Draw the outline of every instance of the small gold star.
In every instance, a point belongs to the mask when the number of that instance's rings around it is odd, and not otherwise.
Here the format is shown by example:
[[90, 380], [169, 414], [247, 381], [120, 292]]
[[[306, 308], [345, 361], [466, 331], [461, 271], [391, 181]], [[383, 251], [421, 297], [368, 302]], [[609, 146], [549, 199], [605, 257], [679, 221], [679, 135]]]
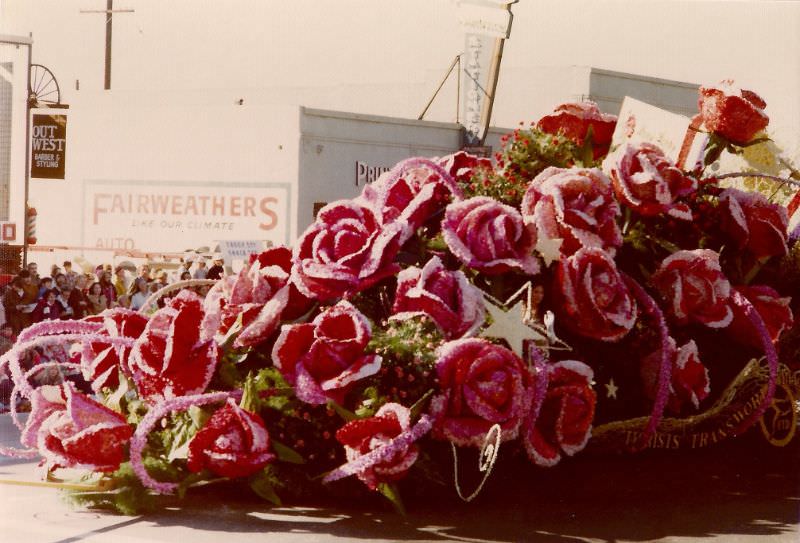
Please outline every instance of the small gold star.
[[606, 387], [607, 394], [607, 398], [617, 399], [617, 394], [618, 388], [615, 384], [612, 377], [607, 384], [603, 385]]

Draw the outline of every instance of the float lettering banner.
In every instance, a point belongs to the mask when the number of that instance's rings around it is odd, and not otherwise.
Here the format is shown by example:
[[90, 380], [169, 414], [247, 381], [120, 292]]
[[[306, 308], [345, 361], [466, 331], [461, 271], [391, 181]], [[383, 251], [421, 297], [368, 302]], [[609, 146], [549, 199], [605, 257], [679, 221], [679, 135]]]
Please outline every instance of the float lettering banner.
[[205, 182], [103, 181], [87, 180], [84, 184], [83, 245], [107, 249], [130, 249], [161, 252], [179, 252], [203, 246], [211, 246], [219, 241], [248, 239], [280, 244], [289, 244], [289, 212], [291, 185], [287, 183], [223, 183]]
[[62, 114], [49, 114], [33, 113], [31, 117], [31, 169], [30, 174], [31, 178], [46, 179], [65, 179], [66, 138], [67, 116]]

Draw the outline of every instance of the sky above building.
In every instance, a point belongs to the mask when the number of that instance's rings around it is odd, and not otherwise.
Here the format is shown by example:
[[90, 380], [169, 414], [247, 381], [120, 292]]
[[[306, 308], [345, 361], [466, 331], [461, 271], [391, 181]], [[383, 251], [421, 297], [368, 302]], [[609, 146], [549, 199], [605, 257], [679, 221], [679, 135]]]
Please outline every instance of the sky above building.
[[[272, 101], [319, 101], [308, 105], [404, 117], [417, 117], [455, 56], [464, 50], [463, 29], [458, 25], [455, 0], [200, 0], [115, 0], [113, 8], [136, 10], [114, 15], [112, 88], [123, 93], [168, 93], [173, 100], [193, 100], [200, 93], [265, 93]], [[543, 67], [581, 65], [694, 83], [705, 83], [730, 78], [763, 94], [776, 125], [788, 131], [800, 124], [800, 75], [796, 62], [800, 50], [800, 3], [787, 1], [627, 0], [522, 0], [513, 6], [514, 24], [505, 48], [493, 124], [510, 126], [541, 112], [524, 111], [519, 96], [536, 96], [536, 72]], [[102, 89], [105, 28], [105, 15], [80, 11], [106, 9], [106, 0], [0, 0], [0, 33], [34, 36], [33, 61], [48, 66], [58, 77], [66, 103], [77, 88], [88, 91]], [[451, 77], [427, 119], [455, 121], [455, 82]]]

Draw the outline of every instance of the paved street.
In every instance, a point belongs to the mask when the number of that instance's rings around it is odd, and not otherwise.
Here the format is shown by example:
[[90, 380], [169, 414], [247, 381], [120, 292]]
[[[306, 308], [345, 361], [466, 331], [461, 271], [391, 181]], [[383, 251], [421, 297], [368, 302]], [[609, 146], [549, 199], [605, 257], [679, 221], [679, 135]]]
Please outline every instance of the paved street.
[[[180, 508], [173, 507], [156, 514], [139, 517], [117, 516], [70, 508], [53, 489], [0, 485], [0, 531], [4, 542], [46, 543], [101, 542], [125, 543], [190, 541], [194, 543], [267, 541], [286, 542], [380, 541], [509, 541], [655, 541], [674, 542], [694, 540], [796, 542], [800, 540], [800, 442], [783, 449], [769, 448], [750, 436], [720, 447], [692, 452], [663, 452], [621, 457], [580, 457], [552, 471], [533, 470], [515, 475], [507, 473], [491, 478], [483, 493], [471, 504], [460, 504], [453, 490], [451, 499], [407, 500], [409, 515], [405, 519], [388, 511], [378, 499], [369, 507], [291, 507], [271, 508], [247, 495], [226, 493], [211, 500], [209, 493], [194, 492]], [[0, 462], [0, 479], [37, 480], [36, 465], [3, 458]], [[12, 444], [14, 433], [7, 416], [0, 416], [0, 435], [4, 444]]]

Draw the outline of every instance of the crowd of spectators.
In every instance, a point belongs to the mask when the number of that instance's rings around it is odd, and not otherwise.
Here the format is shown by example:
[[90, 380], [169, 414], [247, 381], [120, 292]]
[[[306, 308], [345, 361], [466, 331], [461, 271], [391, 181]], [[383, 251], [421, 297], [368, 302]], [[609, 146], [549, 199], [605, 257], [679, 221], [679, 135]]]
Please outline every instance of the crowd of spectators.
[[[124, 307], [134, 310], [141, 310], [147, 300], [153, 293], [177, 281], [192, 279], [220, 279], [225, 273], [222, 259], [214, 259], [213, 265], [208, 268], [205, 259], [194, 261], [184, 261], [177, 270], [169, 271], [144, 263], [136, 268], [107, 265], [97, 266], [93, 273], [77, 272], [70, 261], [65, 261], [61, 267], [54, 265], [47, 276], [41, 275], [37, 263], [31, 262], [16, 274], [10, 282], [0, 290], [3, 302], [0, 306], [0, 355], [9, 350], [20, 331], [34, 323], [50, 319], [78, 319], [97, 314], [114, 307]], [[0, 377], [0, 412], [7, 410], [11, 387], [9, 376], [4, 372]], [[26, 355], [25, 367], [31, 367], [42, 358], [59, 357], [63, 354], [36, 349]], [[200, 295], [204, 297], [210, 287], [206, 285], [189, 286]], [[70, 377], [63, 374], [50, 376], [45, 374], [37, 378], [52, 381]], [[163, 300], [159, 300], [156, 305], [163, 305]]]

